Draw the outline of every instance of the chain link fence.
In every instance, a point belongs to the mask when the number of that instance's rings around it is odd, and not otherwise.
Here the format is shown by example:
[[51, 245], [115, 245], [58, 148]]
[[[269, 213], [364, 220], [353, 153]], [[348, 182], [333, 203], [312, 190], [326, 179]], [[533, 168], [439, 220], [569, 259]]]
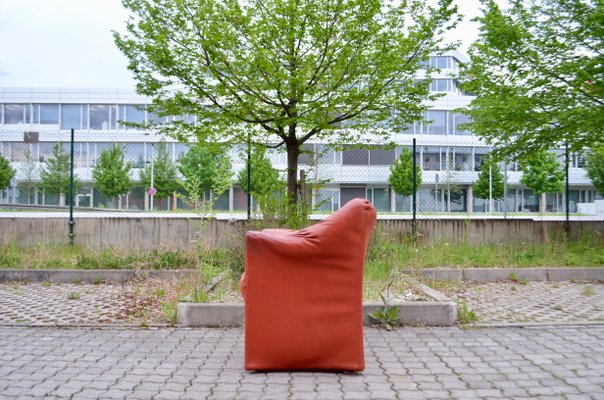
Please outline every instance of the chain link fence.
[[[540, 212], [565, 213], [566, 193], [551, 193], [541, 196], [527, 189], [519, 180], [522, 174], [517, 163], [498, 163], [501, 176], [489, 176], [489, 183], [502, 179], [505, 189], [501, 197], [474, 190], [484, 160], [490, 149], [468, 135], [464, 141], [432, 136], [418, 137], [415, 158], [421, 173], [421, 182], [416, 195], [417, 214], [424, 217], [463, 214], [507, 214], [511, 215]], [[77, 182], [73, 206], [82, 210], [181, 211], [194, 207], [186, 200], [186, 190], [178, 185], [168, 196], [149, 195], [150, 184], [142, 177], [153, 169], [156, 189], [160, 191], [162, 166], [159, 157], [162, 138], [141, 130], [101, 131], [76, 131], [73, 149], [74, 171]], [[310, 143], [304, 145], [298, 161], [299, 170], [305, 170], [306, 199], [318, 214], [333, 212], [351, 199], [359, 196], [369, 198], [380, 214], [411, 215], [413, 198], [395, 193], [389, 183], [391, 167], [405, 149], [412, 152], [412, 135], [400, 134], [394, 139], [400, 144], [395, 147], [334, 147], [326, 144]], [[10, 213], [15, 207], [55, 208], [69, 205], [69, 194], [51, 188], [44, 180], [43, 174], [56, 158], [56, 146], [61, 146], [64, 154], [70, 154], [69, 131], [33, 132], [1, 130], [0, 135], [0, 154], [9, 161], [16, 173], [8, 187], [0, 190], [0, 205]], [[108, 151], [115, 143], [123, 149], [125, 161], [131, 163], [130, 177], [133, 183], [128, 192], [117, 196], [105, 196], [92, 175], [103, 151]], [[203, 196], [214, 196], [214, 210], [220, 213], [245, 214], [247, 206], [246, 194], [237, 181], [238, 174], [246, 165], [247, 146], [243, 144], [224, 148], [232, 163], [231, 187], [217, 196], [209, 192]], [[581, 212], [581, 204], [601, 199], [586, 176], [581, 155], [571, 154], [569, 165], [569, 213]], [[177, 169], [176, 180], [185, 180], [178, 170], [179, 164], [190, 149], [189, 144], [176, 142], [167, 138], [164, 145], [168, 161]], [[269, 149], [265, 154], [284, 180], [288, 157], [284, 149]], [[558, 160], [564, 167], [564, 152], [558, 152]]]

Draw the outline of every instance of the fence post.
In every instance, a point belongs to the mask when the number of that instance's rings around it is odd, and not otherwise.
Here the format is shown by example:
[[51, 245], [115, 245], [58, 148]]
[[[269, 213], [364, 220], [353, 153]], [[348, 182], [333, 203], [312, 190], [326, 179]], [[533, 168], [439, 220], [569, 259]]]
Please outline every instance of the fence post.
[[70, 245], [74, 245], [74, 225], [75, 223], [73, 217], [74, 190], [74, 130], [72, 127], [71, 131], [70, 144], [70, 200], [69, 198], [70, 205], [69, 228], [69, 241]]
[[417, 237], [416, 216], [416, 195], [417, 187], [416, 172], [417, 174], [416, 167], [416, 138], [413, 138], [413, 178], [413, 185], [412, 208], [413, 212], [412, 221], [412, 240], [415, 245]]

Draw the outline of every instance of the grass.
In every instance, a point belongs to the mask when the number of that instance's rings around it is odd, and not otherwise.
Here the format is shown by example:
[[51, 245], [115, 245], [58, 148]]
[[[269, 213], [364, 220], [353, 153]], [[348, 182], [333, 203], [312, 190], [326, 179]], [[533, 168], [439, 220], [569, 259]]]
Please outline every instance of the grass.
[[105, 269], [150, 269], [154, 270], [165, 269], [194, 269], [198, 264], [198, 256], [195, 249], [178, 250], [168, 249], [157, 249], [146, 251], [129, 251], [107, 248], [100, 250], [95, 250], [78, 246], [62, 245], [39, 245], [23, 248], [11, 243], [2, 243], [0, 247], [0, 269], [80, 269], [84, 270]]
[[407, 269], [414, 269], [444, 267], [462, 268], [483, 267], [523, 268], [534, 267], [576, 267], [604, 266], [604, 239], [595, 235], [591, 236], [587, 235], [577, 240], [567, 241], [553, 238], [545, 244], [539, 243], [512, 243], [490, 244], [452, 243], [443, 241], [427, 244], [420, 243], [413, 245], [409, 240], [405, 240], [401, 243], [379, 231], [375, 231], [368, 252], [367, 270], [384, 268], [379, 264]]

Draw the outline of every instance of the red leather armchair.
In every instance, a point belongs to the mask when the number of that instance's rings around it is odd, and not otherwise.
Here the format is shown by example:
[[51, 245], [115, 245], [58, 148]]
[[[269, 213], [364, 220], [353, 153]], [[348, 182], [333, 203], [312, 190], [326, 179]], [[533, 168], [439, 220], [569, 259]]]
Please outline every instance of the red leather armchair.
[[376, 214], [374, 207], [365, 199], [358, 198], [351, 201], [336, 212], [313, 226], [299, 231], [274, 229], [248, 232], [246, 236], [246, 269], [241, 279], [241, 289], [245, 304], [245, 369], [250, 370], [336, 370], [359, 371], [364, 370], [364, 353], [362, 311], [362, 292], [364, 263], [368, 242], [375, 224]]

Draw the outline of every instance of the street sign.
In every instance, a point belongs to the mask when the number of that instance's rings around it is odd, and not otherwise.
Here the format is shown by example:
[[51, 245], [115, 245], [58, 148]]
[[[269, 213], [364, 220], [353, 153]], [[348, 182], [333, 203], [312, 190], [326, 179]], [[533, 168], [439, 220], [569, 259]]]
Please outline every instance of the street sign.
[[148, 191], [149, 195], [154, 196], [157, 194], [157, 189], [153, 187], [150, 187]]

